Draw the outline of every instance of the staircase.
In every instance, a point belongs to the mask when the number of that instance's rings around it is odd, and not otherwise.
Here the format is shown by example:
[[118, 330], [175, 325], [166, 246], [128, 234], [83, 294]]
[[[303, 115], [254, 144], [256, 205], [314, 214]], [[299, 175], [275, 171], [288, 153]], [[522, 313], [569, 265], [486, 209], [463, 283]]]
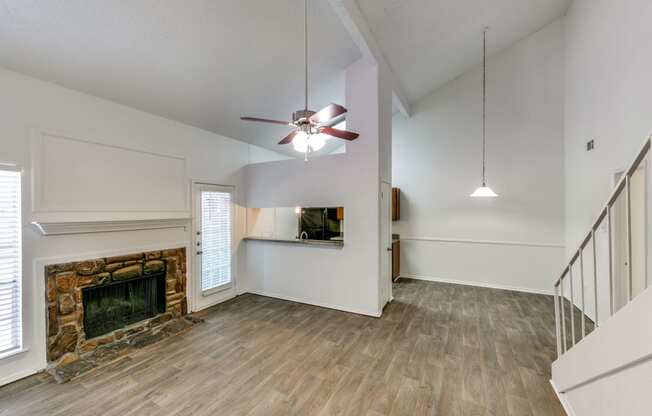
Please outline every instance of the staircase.
[[623, 173], [590, 229], [555, 283], [554, 300], [558, 359], [553, 363], [551, 382], [570, 416], [622, 416], [652, 415], [652, 288], [648, 289], [647, 267], [648, 251], [646, 242], [650, 230], [647, 219], [650, 196], [649, 170], [647, 164], [652, 142], [652, 137], [647, 139], [631, 164]]

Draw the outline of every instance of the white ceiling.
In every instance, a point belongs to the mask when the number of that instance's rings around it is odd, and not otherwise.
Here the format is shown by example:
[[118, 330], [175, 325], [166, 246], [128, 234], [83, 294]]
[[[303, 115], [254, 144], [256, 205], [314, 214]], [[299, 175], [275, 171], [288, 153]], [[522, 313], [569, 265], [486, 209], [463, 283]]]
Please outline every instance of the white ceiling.
[[573, 0], [357, 0], [361, 10], [392, 69], [409, 101], [413, 103], [480, 63], [482, 58], [482, 32], [485, 25], [490, 27], [487, 37], [488, 54], [498, 51], [533, 33], [565, 13]]
[[[245, 115], [290, 120], [292, 111], [303, 108], [303, 0], [145, 0], [131, 1], [101, 0], [0, 0], [0, 65], [16, 71], [231, 137], [297, 156], [290, 147], [275, 144], [289, 132], [287, 127], [241, 122], [238, 117]], [[344, 103], [343, 69], [360, 57], [360, 53], [327, 1], [310, 1], [311, 30], [310, 37], [315, 52], [311, 56], [311, 107], [316, 110], [331, 102]]]
[[[241, 122], [238, 117], [245, 115], [289, 120], [292, 111], [303, 107], [303, 0], [144, 0], [132, 1], [102, 0], [0, 0], [0, 66], [221, 134], [296, 156], [291, 147], [275, 144], [289, 132], [287, 127]], [[572, 0], [356, 0], [409, 102], [414, 102], [481, 62], [481, 39], [483, 26], [489, 25], [488, 44], [489, 53], [499, 50], [534, 32], [564, 13]], [[362, 55], [327, 0], [310, 0], [311, 40], [311, 108], [317, 110], [330, 102], [344, 103], [344, 69]], [[332, 151], [341, 142], [333, 140], [321, 153]]]

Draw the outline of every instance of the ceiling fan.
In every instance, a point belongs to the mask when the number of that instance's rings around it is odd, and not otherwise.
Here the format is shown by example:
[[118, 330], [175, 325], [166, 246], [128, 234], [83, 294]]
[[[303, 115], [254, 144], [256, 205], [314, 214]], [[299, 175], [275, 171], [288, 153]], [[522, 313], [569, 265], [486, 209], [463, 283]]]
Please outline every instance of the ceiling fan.
[[347, 109], [340, 105], [332, 103], [317, 112], [308, 109], [308, 27], [307, 0], [304, 0], [304, 64], [305, 70], [304, 75], [305, 98], [303, 110], [298, 110], [293, 113], [291, 122], [253, 117], [241, 117], [241, 120], [285, 125], [296, 128], [278, 143], [282, 145], [292, 143], [296, 151], [304, 153], [307, 162], [309, 153], [321, 149], [324, 145], [327, 138], [332, 137], [351, 141], [359, 137], [358, 133], [337, 129], [332, 127], [344, 119]]

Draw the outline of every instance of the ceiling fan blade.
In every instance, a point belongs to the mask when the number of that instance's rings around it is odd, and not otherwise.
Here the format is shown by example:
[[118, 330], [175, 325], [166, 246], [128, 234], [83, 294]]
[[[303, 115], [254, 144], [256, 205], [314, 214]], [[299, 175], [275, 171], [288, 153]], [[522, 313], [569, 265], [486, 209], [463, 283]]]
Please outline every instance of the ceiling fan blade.
[[281, 145], [290, 143], [293, 140], [297, 133], [297, 131], [293, 131], [283, 139], [277, 144], [281, 144]]
[[260, 122], [277, 124], [290, 126], [293, 124], [292, 123], [285, 121], [267, 119], [251, 117], [241, 117], [241, 120], [246, 121]]
[[330, 127], [324, 127], [320, 129], [320, 133], [346, 140], [354, 140], [359, 137], [359, 134], [357, 133], [344, 130], [335, 129]]
[[347, 112], [347, 109], [339, 105], [331, 103], [327, 106], [321, 110], [314, 114], [309, 118], [310, 121], [317, 124], [323, 124], [334, 118]]

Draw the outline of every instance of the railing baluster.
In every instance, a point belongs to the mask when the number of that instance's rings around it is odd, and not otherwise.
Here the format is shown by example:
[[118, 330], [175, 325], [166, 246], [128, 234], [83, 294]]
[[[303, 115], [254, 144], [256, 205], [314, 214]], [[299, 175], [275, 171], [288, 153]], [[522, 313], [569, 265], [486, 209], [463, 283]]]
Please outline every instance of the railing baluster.
[[555, 315], [556, 340], [557, 342], [557, 354], [559, 358], [562, 355], [561, 338], [560, 315], [559, 298], [559, 285], [555, 289], [554, 299]]
[[576, 341], [575, 329], [574, 312], [574, 293], [573, 276], [572, 269], [573, 265], [572, 262], [569, 266], [569, 270], [570, 300], [570, 310], [571, 332], [571, 336], [572, 338], [571, 345], [574, 346]]
[[581, 297], [581, 324], [582, 340], [586, 336], [585, 319], [585, 302], [584, 271], [583, 254], [583, 250], [581, 247], [579, 251], [580, 271]]
[[599, 308], [598, 303], [598, 291], [597, 262], [596, 242], [595, 237], [595, 229], [592, 229], [591, 232], [592, 245], [593, 261], [593, 266], [594, 288], [594, 305], [595, 309], [594, 322], [594, 329], [599, 326], [598, 319], [598, 312]]
[[565, 303], [563, 283], [563, 275], [560, 279], [561, 302], [561, 312], [562, 330], [563, 350], [564, 354], [567, 350], [566, 326], [565, 313]]
[[612, 210], [611, 205], [607, 205], [607, 212], [608, 234], [608, 247], [609, 269], [609, 292], [610, 312], [610, 316], [614, 315], [615, 308], [614, 303], [615, 299], [614, 292], [613, 264], [612, 254]]
[[629, 175], [626, 171], [625, 193], [626, 201], [626, 233], [627, 255], [627, 291], [628, 301], [632, 301], [633, 297], [632, 264], [632, 249], [631, 226], [631, 188], [631, 180]]

